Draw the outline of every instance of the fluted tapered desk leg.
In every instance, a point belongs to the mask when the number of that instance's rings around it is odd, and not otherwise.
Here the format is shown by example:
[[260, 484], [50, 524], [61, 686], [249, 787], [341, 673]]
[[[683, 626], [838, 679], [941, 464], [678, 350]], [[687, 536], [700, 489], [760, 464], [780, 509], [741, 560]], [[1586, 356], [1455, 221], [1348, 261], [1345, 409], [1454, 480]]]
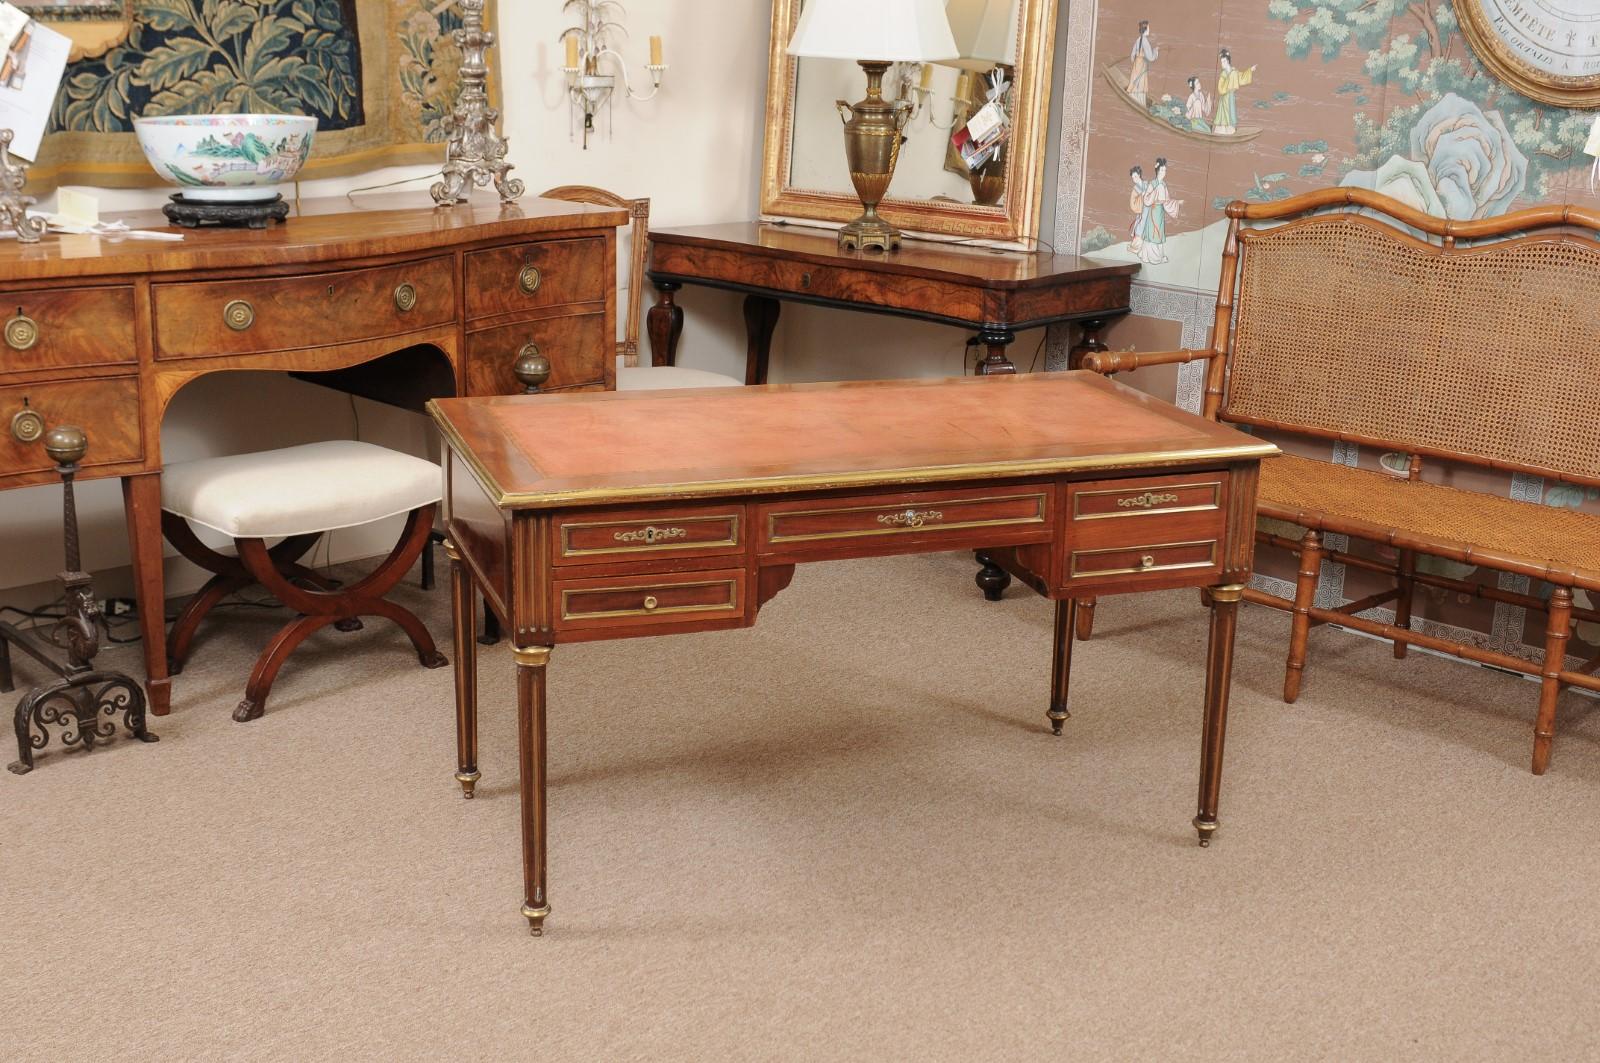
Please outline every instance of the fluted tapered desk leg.
[[526, 647], [513, 650], [517, 667], [521, 816], [525, 885], [525, 898], [522, 909], [533, 936], [542, 936], [543, 924], [550, 911], [546, 889], [546, 804], [547, 788], [546, 765], [546, 671], [551, 651], [549, 647]]
[[1071, 658], [1079, 603], [1075, 598], [1056, 601], [1056, 608], [1050, 705], [1047, 714], [1054, 735], [1061, 735], [1064, 721], [1071, 715], [1068, 710]]
[[455, 777], [462, 788], [464, 797], [471, 800], [475, 795], [475, 786], [481, 776], [478, 767], [477, 702], [477, 657], [475, 596], [471, 573], [453, 543], [446, 541], [443, 545], [451, 563], [451, 577], [455, 664], [456, 717], [458, 748], [458, 770]]
[[1197, 816], [1192, 820], [1202, 846], [1208, 846], [1218, 827], [1218, 808], [1237, 611], [1243, 590], [1242, 583], [1210, 588], [1211, 615], [1207, 664], [1202, 752]]

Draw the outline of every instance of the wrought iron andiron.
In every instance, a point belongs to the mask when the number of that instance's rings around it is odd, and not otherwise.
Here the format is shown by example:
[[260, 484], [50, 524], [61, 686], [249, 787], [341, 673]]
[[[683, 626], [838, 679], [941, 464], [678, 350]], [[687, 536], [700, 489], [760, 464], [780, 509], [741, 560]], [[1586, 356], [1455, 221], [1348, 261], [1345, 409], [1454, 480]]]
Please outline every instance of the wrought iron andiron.
[[13, 644], [57, 674], [57, 680], [32, 688], [18, 703], [14, 720], [20, 758], [8, 768], [14, 774], [26, 774], [34, 768], [34, 751], [46, 747], [52, 726], [59, 727], [61, 746], [90, 748], [114, 736], [118, 714], [129, 733], [144, 743], [159, 740], [145, 728], [145, 696], [137, 681], [119, 672], [94, 670], [92, 662], [99, 648], [103, 620], [90, 577], [81, 567], [73, 482], [80, 462], [87, 451], [87, 435], [76, 426], [60, 426], [43, 435], [46, 452], [56, 462], [64, 492], [65, 571], [59, 574], [66, 598], [65, 616], [53, 627], [50, 642], [67, 650], [68, 661], [64, 666], [53, 659], [42, 640], [7, 623], [0, 622], [0, 691], [10, 692], [14, 687], [9, 648]]

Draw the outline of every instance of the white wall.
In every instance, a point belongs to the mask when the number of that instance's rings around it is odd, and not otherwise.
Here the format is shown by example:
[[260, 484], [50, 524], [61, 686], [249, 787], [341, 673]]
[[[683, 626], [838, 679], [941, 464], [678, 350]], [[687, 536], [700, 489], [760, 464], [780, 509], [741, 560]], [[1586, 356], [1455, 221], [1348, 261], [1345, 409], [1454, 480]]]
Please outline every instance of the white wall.
[[[505, 125], [517, 174], [533, 193], [560, 184], [595, 184], [625, 195], [652, 197], [652, 225], [670, 227], [755, 218], [758, 212], [770, 7], [764, 0], [632, 0], [627, 6], [629, 72], [643, 82], [648, 36], [663, 35], [669, 68], [661, 93], [651, 102], [619, 100], [585, 151], [570, 135], [558, 35], [566, 25], [558, 0], [501, 0], [500, 35]], [[358, 416], [362, 439], [425, 453], [429, 429], [418, 417], [271, 374], [219, 374], [180, 392], [163, 427], [163, 456], [170, 461], [326, 438], [351, 438]], [[950, 375], [964, 372], [964, 334], [949, 327], [786, 304], [774, 341], [773, 381]], [[60, 566], [59, 488], [45, 487], [0, 493], [0, 597], [35, 605], [54, 592], [49, 583]], [[725, 293], [686, 287], [679, 298], [687, 313], [680, 362], [743, 376], [744, 334], [738, 298]], [[85, 565], [101, 574], [100, 594], [127, 594], [127, 549], [117, 482], [96, 480], [80, 487], [80, 516], [85, 534]], [[332, 560], [369, 556], [390, 546], [396, 531], [383, 526], [368, 532], [340, 532], [331, 546]], [[428, 173], [425, 167], [305, 184], [298, 191], [306, 198]], [[162, 203], [164, 191], [99, 191], [107, 211]], [[169, 569], [169, 594], [196, 587], [199, 574], [182, 562]], [[1037, 333], [1020, 337], [1011, 356], [1026, 371], [1039, 338]], [[402, 187], [427, 205], [427, 183], [420, 181]]]

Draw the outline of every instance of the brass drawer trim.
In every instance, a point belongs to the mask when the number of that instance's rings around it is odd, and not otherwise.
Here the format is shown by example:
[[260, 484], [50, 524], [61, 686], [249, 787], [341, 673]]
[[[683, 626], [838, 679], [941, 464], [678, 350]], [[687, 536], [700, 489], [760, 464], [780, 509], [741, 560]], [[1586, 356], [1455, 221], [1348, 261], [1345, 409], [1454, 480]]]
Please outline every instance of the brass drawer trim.
[[[1137, 545], [1070, 551], [1069, 578], [1093, 577], [1164, 572], [1214, 567], [1217, 563], [1218, 541], [1214, 539]], [[1108, 569], [1081, 570], [1079, 566], [1080, 559], [1110, 554], [1159, 551], [1192, 546], [1209, 546], [1208, 560], [1164, 564], [1154, 564]]]
[[[566, 558], [621, 554], [636, 554], [644, 552], [697, 550], [740, 546], [741, 519], [738, 510], [723, 514], [704, 516], [613, 521], [571, 522], [561, 525], [561, 557]], [[659, 531], [700, 523], [727, 522], [733, 532], [728, 538], [698, 542], [667, 542], [658, 538], [653, 542], [635, 542], [616, 538], [636, 530], [654, 527]], [[617, 529], [614, 538], [618, 545], [587, 549], [574, 547], [571, 542], [571, 529]]]
[[[561, 617], [562, 621], [606, 619], [629, 617], [653, 617], [711, 612], [736, 612], [740, 609], [737, 581], [732, 578], [678, 583], [572, 588], [562, 588]], [[645, 592], [645, 599], [641, 608], [589, 612], [589, 611], [572, 612], [569, 604], [571, 596], [606, 593], [612, 592]], [[727, 603], [706, 603], [661, 607], [654, 603], [653, 593], [679, 589], [722, 586], [728, 589]]]
[[[1073, 521], [1085, 521], [1177, 513], [1220, 510], [1222, 480], [1175, 484], [1166, 484], [1150, 488], [1123, 488], [1076, 491], [1073, 495]], [[1211, 503], [1180, 506], [1165, 506], [1161, 497], [1179, 491], [1198, 488], [1211, 488]], [[1126, 502], [1131, 504], [1117, 510], [1103, 513], [1083, 513], [1081, 500], [1085, 498], [1121, 495], [1130, 495], [1130, 492], [1143, 492], [1119, 501], [1119, 508]], [[1178, 501], [1175, 494], [1171, 501]]]
[[[772, 544], [844, 539], [1000, 526], [1018, 526], [1045, 523], [1046, 492], [940, 500], [927, 504], [933, 508], [918, 510], [914, 502], [908, 506], [874, 505], [767, 512], [766, 542]], [[848, 513], [878, 513], [880, 527], [849, 530], [780, 535], [776, 531], [776, 522], [780, 519], [813, 516], [827, 516]], [[943, 509], [956, 506], [1014, 501], [1031, 499], [1038, 504], [1032, 516], [943, 521]], [[920, 520], [904, 519], [907, 514], [915, 514]]]

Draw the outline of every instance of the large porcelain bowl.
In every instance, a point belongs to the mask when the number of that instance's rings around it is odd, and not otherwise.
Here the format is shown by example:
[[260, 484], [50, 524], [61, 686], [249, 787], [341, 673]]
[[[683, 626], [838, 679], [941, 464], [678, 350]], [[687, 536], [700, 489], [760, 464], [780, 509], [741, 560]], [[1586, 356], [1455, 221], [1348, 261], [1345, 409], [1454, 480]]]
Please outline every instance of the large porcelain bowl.
[[221, 202], [235, 202], [272, 198], [276, 185], [293, 179], [310, 153], [318, 120], [314, 117], [274, 114], [224, 114], [136, 118], [133, 125], [147, 160], [160, 177], [180, 187], [186, 199]]

